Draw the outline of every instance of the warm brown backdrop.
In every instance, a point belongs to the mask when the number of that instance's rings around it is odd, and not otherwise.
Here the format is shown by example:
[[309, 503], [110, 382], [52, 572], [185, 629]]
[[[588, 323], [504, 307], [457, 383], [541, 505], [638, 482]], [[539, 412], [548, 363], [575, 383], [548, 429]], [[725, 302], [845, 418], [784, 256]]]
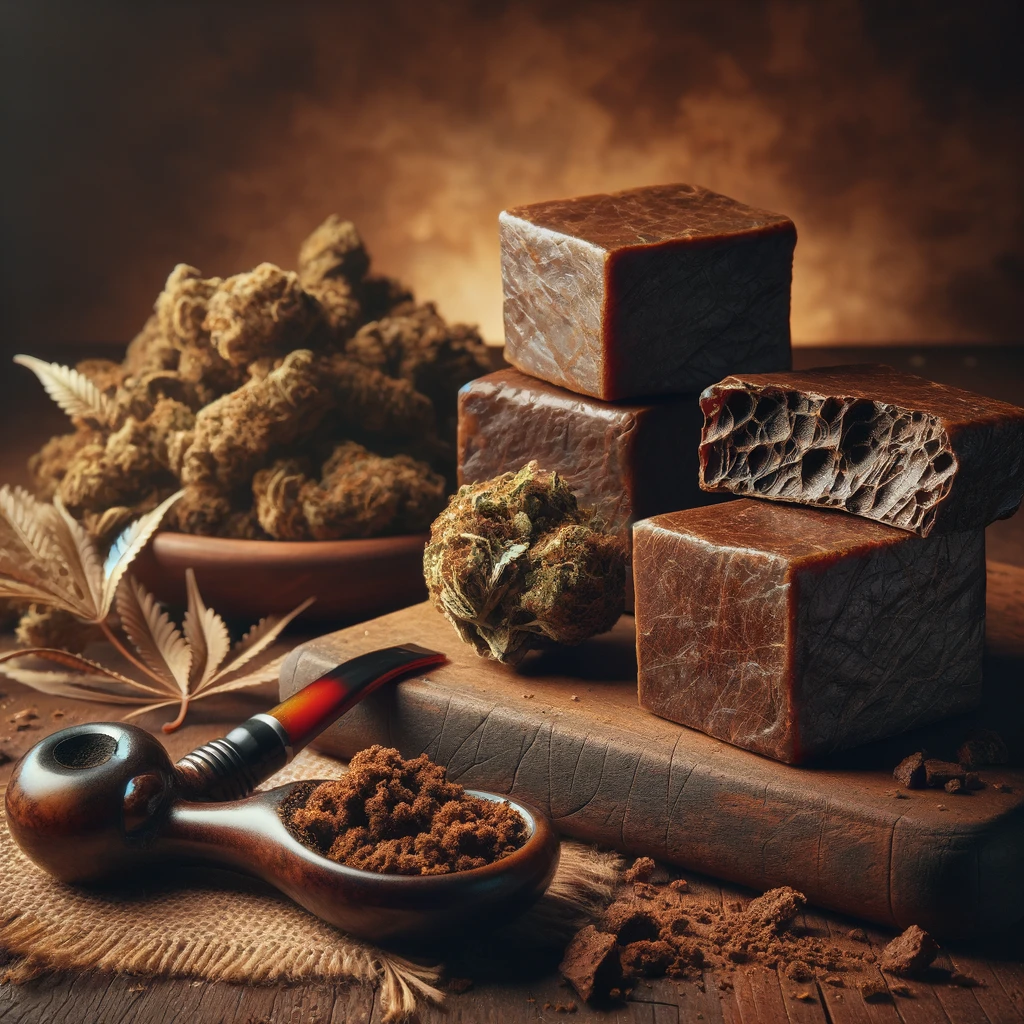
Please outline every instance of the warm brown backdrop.
[[170, 267], [184, 259], [211, 274], [230, 274], [266, 258], [290, 266], [301, 236], [331, 210], [357, 220], [380, 267], [409, 279], [448, 316], [480, 322], [489, 340], [501, 340], [496, 215], [503, 206], [554, 196], [671, 180], [691, 180], [793, 216], [801, 232], [793, 294], [796, 341], [1019, 340], [1024, 256], [1020, 114], [1022, 72], [1013, 66], [1023, 21], [1015, 0], [770, 0], [478, 2], [111, 4], [6, 2], [0, 34], [5, 40], [3, 347], [43, 351], [55, 344], [123, 340], [139, 326]]

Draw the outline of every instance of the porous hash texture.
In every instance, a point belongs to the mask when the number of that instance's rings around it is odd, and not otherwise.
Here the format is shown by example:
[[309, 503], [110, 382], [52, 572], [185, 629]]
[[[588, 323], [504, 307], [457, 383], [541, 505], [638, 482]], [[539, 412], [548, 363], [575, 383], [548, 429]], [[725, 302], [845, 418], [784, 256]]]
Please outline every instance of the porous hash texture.
[[807, 396], [798, 392], [736, 389], [722, 392], [717, 410], [705, 404], [706, 422], [702, 447], [702, 484], [709, 489], [721, 489], [748, 496], [792, 501], [840, 509], [924, 535], [930, 531], [937, 509], [950, 490], [958, 465], [945, 430], [935, 417], [864, 399]]

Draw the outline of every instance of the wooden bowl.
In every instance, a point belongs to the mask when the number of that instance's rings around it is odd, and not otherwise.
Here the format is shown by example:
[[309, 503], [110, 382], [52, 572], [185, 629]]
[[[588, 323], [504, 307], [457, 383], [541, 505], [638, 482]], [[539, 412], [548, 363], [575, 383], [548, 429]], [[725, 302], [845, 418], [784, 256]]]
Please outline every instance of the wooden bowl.
[[287, 613], [311, 595], [317, 599], [300, 620], [340, 625], [362, 621], [426, 599], [421, 561], [427, 534], [355, 540], [299, 542], [224, 539], [160, 531], [132, 567], [138, 579], [161, 601], [180, 607], [185, 605], [185, 571], [192, 567], [205, 603], [226, 618], [255, 621], [266, 615]]

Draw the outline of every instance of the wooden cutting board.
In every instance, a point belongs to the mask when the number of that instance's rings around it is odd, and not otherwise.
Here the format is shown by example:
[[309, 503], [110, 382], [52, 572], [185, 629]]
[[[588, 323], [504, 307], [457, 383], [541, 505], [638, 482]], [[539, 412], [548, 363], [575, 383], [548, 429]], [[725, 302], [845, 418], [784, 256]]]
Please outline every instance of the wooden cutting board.
[[[531, 655], [518, 670], [480, 659], [426, 602], [320, 638], [296, 649], [281, 668], [281, 695], [287, 696], [339, 662], [370, 649], [411, 641], [448, 653], [449, 664], [371, 697], [320, 738], [319, 749], [346, 758], [373, 742], [398, 747], [405, 757], [426, 753], [466, 786], [511, 794], [549, 813], [561, 833], [653, 857], [760, 890], [784, 884], [795, 886], [820, 906], [900, 928], [916, 923], [942, 936], [969, 936], [1008, 926], [1024, 918], [1024, 771], [1017, 766], [1024, 741], [1024, 569], [989, 563], [985, 704], [974, 714], [844, 754], [812, 767], [791, 767], [739, 749], [642, 711], [637, 705], [633, 619], [625, 615], [611, 632], [574, 649]], [[898, 791], [890, 771], [903, 756], [925, 747], [932, 756], [951, 757], [971, 726], [997, 727], [1014, 751], [1014, 766], [981, 770], [986, 787], [966, 797], [940, 790]]]

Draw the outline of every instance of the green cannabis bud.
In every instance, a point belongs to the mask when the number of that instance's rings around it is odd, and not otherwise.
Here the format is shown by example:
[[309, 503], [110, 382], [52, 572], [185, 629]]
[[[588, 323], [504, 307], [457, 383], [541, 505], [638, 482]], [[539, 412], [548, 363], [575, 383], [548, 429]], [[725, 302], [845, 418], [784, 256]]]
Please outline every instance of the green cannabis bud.
[[542, 470], [532, 461], [516, 473], [507, 473], [488, 481], [463, 486], [432, 525], [431, 538], [424, 552], [424, 574], [432, 603], [450, 620], [464, 642], [472, 644], [480, 655], [517, 665], [529, 650], [559, 644], [574, 645], [611, 628], [624, 610], [626, 550], [622, 540], [603, 531], [592, 510], [579, 508], [574, 494], [558, 474]]

